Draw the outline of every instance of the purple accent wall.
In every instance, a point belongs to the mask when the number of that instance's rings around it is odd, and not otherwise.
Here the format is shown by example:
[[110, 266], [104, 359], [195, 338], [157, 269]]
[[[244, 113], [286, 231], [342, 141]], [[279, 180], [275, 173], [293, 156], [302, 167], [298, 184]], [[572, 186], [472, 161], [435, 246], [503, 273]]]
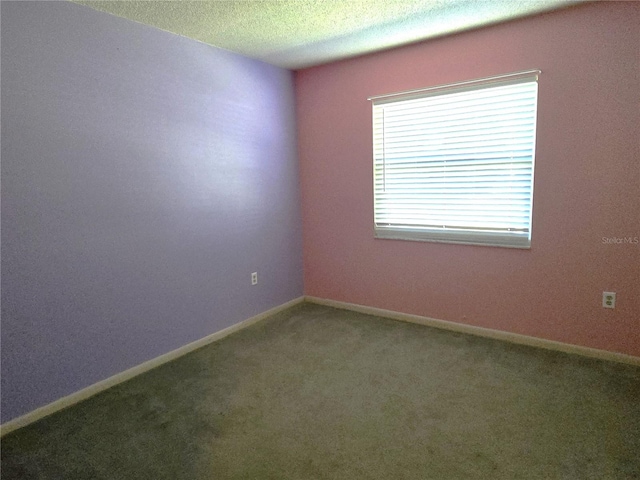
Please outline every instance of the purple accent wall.
[[[2, 87], [2, 423], [122, 371], [302, 295], [302, 261], [293, 82], [291, 72], [68, 2], [1, 2]], [[250, 273], [259, 272], [259, 285], [250, 286]]]

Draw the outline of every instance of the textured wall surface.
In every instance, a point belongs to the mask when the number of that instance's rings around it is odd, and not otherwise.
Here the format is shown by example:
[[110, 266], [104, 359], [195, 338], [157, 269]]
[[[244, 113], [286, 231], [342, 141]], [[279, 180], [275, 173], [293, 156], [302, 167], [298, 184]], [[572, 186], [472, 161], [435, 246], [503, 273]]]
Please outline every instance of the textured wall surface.
[[[297, 72], [296, 79], [299, 148], [303, 212], [305, 294], [469, 324], [640, 356], [640, 243], [640, 162], [638, 94], [640, 90], [640, 4], [628, 2], [601, 2]], [[373, 239], [373, 219], [371, 109], [366, 97], [531, 69], [541, 69], [531, 250]], [[601, 308], [602, 291], [618, 292], [616, 310]]]
[[[2, 2], [2, 422], [292, 299], [302, 294], [302, 262], [293, 80], [292, 73], [81, 6], [62, 2]], [[259, 271], [259, 285], [250, 286], [250, 272]]]

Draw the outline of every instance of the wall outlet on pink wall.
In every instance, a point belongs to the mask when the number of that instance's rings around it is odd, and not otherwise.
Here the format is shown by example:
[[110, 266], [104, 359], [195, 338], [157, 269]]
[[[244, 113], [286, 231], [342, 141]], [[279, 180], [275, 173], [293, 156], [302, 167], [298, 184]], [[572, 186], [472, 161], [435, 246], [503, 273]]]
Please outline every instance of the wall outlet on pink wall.
[[608, 308], [612, 309], [615, 308], [616, 297], [616, 293], [614, 292], [603, 292], [602, 305], [604, 308]]

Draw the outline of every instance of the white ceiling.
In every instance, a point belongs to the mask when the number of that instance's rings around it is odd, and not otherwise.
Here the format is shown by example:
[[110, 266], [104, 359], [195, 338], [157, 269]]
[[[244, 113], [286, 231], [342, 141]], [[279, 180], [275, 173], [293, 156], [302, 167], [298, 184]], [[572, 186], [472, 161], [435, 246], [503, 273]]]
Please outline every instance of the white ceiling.
[[148, 1], [107, 1], [75, 0], [80, 3], [96, 9], [152, 26], [285, 68], [298, 69], [405, 44], [569, 6], [584, 0], [280, 0]]

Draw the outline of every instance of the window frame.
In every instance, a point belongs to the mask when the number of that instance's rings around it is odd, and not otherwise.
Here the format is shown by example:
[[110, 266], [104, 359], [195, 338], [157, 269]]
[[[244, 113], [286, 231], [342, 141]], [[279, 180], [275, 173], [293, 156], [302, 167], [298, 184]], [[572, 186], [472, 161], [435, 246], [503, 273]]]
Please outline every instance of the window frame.
[[[533, 214], [533, 200], [536, 144], [537, 140], [537, 118], [539, 93], [538, 86], [540, 70], [525, 71], [432, 87], [389, 94], [375, 96], [367, 98], [372, 102], [373, 167], [374, 171], [373, 180], [374, 186], [374, 237], [381, 239], [393, 239], [442, 243], [463, 244], [527, 249], [531, 249], [531, 241]], [[376, 141], [375, 126], [376, 117], [375, 110], [377, 106], [392, 103], [458, 93], [531, 82], [535, 82], [535, 99], [532, 116], [533, 120], [532, 129], [531, 162], [528, 226], [527, 232], [522, 232], [474, 229], [469, 227], [465, 228], [445, 227], [439, 228], [431, 227], [419, 227], [384, 225], [377, 223], [376, 210], [377, 197], [376, 182], [376, 158], [375, 145]]]

